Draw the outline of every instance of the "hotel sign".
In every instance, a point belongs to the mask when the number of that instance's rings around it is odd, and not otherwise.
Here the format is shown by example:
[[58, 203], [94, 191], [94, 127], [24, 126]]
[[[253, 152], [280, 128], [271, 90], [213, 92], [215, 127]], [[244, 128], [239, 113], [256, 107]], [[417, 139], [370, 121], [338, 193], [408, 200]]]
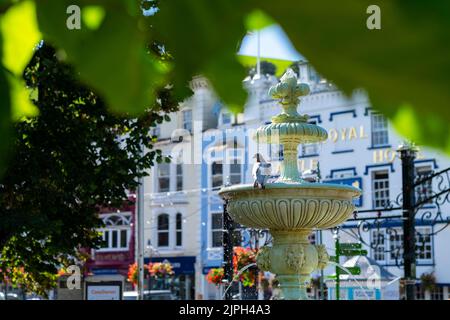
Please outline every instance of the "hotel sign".
[[[394, 149], [390, 148], [386, 148], [384, 149], [377, 149], [373, 151], [373, 163], [392, 163], [398, 157], [398, 153]], [[420, 160], [421, 159], [425, 159], [424, 155], [420, 150], [417, 154], [416, 159]]]
[[332, 128], [328, 130], [328, 133], [329, 141], [335, 143], [339, 141], [348, 141], [356, 139], [364, 139], [368, 138], [363, 125], [358, 128], [351, 126], [353, 127], [346, 127], [338, 129]]

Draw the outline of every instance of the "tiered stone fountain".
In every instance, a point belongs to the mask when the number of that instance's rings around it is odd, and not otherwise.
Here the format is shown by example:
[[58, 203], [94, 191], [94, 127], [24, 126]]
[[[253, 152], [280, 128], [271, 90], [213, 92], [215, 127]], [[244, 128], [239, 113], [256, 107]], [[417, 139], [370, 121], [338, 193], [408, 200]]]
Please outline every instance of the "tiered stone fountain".
[[298, 84], [296, 76], [292, 70], [288, 70], [277, 85], [270, 88], [269, 94], [280, 101], [283, 112], [272, 118], [272, 123], [258, 128], [254, 137], [257, 142], [283, 144], [283, 159], [281, 163], [279, 179], [267, 184], [265, 189], [254, 188], [253, 184], [225, 187], [220, 190], [219, 195], [228, 202], [227, 207], [231, 217], [237, 222], [248, 227], [263, 229], [269, 229], [273, 239], [272, 247], [262, 247], [257, 256], [257, 264], [260, 269], [274, 273], [279, 281], [284, 299], [308, 299], [306, 289], [313, 271], [325, 268], [329, 261], [328, 253], [323, 245], [311, 245], [307, 239], [313, 230], [332, 228], [346, 221], [354, 210], [353, 199], [360, 195], [360, 190], [354, 187], [336, 184], [306, 182], [301, 177], [297, 166], [298, 145], [304, 143], [320, 142], [327, 139], [327, 131], [321, 127], [307, 122], [308, 117], [297, 113], [299, 97], [309, 94], [308, 84]]

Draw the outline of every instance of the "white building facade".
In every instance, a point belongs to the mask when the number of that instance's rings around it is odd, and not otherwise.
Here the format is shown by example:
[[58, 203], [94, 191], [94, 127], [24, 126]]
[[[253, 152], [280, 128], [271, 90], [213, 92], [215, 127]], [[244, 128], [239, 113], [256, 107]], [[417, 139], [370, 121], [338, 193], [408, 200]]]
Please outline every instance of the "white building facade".
[[[180, 111], [171, 116], [172, 122], [160, 125], [158, 148], [163, 149], [163, 154], [172, 154], [173, 163], [156, 166], [146, 181], [146, 220], [148, 224], [146, 235], [149, 244], [158, 257], [194, 257], [195, 275], [189, 280], [195, 283], [195, 292], [185, 297], [204, 299], [220, 299], [218, 288], [206, 282], [205, 276], [210, 268], [222, 267], [222, 222], [223, 204], [216, 192], [225, 184], [253, 183], [251, 175], [254, 153], [259, 152], [271, 163], [275, 176], [283, 148], [277, 145], [259, 145], [250, 138], [254, 129], [270, 122], [271, 117], [280, 112], [277, 102], [266, 95], [269, 87], [279, 81], [272, 75], [256, 75], [253, 79], [247, 78], [243, 83], [249, 93], [249, 98], [242, 114], [234, 115], [223, 106], [203, 78], [194, 79], [192, 83], [194, 95], [182, 104]], [[324, 143], [299, 146], [298, 167], [304, 173], [319, 169], [321, 181], [349, 184], [359, 187], [362, 191], [362, 197], [355, 202], [358, 211], [378, 211], [395, 202], [402, 191], [402, 168], [396, 150], [403, 140], [395, 131], [387, 120], [371, 106], [366, 94], [360, 90], [355, 91], [351, 97], [347, 97], [315, 72], [308, 63], [299, 63], [299, 81], [310, 85], [312, 93], [302, 98], [298, 113], [309, 115], [309, 121], [321, 126], [328, 131], [329, 137]], [[439, 206], [430, 202], [419, 210], [416, 221], [420, 245], [417, 251], [417, 278], [424, 274], [434, 274], [437, 288], [431, 292], [422, 292], [418, 285], [418, 298], [450, 299], [450, 257], [448, 247], [450, 240], [450, 227], [436, 232], [446, 225], [442, 222], [450, 216], [450, 206], [447, 202]], [[341, 242], [357, 242], [361, 240], [367, 244], [368, 255], [393, 274], [399, 277], [403, 275], [400, 247], [402, 239], [402, 219], [379, 222], [377, 228], [354, 221], [348, 221], [339, 232]], [[450, 167], [450, 159], [440, 152], [422, 147], [415, 161], [416, 175], [424, 176]], [[333, 256], [334, 239], [331, 231], [324, 231], [321, 235], [322, 240]], [[421, 219], [427, 211], [434, 215], [440, 212], [442, 219], [434, 221]], [[438, 181], [432, 181], [425, 192], [431, 194]], [[373, 213], [362, 212], [358, 217], [368, 216]], [[325, 274], [334, 273], [333, 268], [327, 268]], [[181, 159], [181, 164], [176, 164], [176, 159]], [[184, 136], [180, 142], [177, 135]]]

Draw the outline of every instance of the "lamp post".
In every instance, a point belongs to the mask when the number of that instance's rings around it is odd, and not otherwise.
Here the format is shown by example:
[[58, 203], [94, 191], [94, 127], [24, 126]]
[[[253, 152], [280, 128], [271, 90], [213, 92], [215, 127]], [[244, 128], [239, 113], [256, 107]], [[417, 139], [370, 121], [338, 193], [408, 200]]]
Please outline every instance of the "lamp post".
[[138, 300], [144, 300], [144, 188], [143, 177], [140, 177], [138, 181], [139, 181], [138, 192], [138, 206], [136, 224], [137, 253], [138, 279]]
[[[233, 240], [232, 242], [233, 225], [232, 221], [227, 211], [227, 201], [225, 201], [223, 207], [223, 257], [224, 279], [224, 284], [227, 286], [231, 285], [233, 278]], [[231, 289], [226, 292], [224, 299], [227, 300], [232, 300], [232, 291]]]
[[415, 245], [416, 241], [415, 236], [415, 211], [414, 207], [415, 203], [414, 176], [414, 161], [418, 149], [411, 143], [405, 141], [397, 150], [400, 156], [402, 167], [402, 182], [403, 204], [403, 249], [404, 271], [404, 281], [406, 297], [407, 300], [415, 300], [416, 265], [416, 258]]

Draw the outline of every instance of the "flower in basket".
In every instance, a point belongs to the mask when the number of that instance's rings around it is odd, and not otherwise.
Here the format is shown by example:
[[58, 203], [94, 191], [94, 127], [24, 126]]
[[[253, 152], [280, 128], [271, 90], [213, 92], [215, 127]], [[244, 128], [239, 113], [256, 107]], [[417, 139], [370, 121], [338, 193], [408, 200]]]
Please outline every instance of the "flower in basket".
[[[134, 285], [136, 285], [138, 281], [138, 268], [136, 263], [135, 263], [129, 266], [129, 268], [127, 278], [127, 280], [133, 284]], [[148, 266], [146, 265], [144, 265], [144, 278], [148, 278], [149, 274]]]
[[210, 269], [206, 277], [208, 282], [217, 285], [217, 286], [221, 284], [224, 277], [224, 269], [222, 268], [214, 268]]
[[135, 263], [131, 265], [130, 264], [127, 277], [128, 281], [135, 285], [137, 284], [138, 279], [137, 264]]
[[169, 262], [157, 262], [155, 263], [149, 263], [148, 268], [151, 276], [157, 278], [163, 278], [167, 276], [171, 276], [174, 274], [172, 266]]
[[[234, 273], [236, 274], [242, 269], [247, 266], [251, 264], [256, 263], [256, 257], [257, 251], [249, 248], [236, 247], [234, 248], [233, 263]], [[254, 268], [250, 268], [241, 273], [239, 280], [243, 283], [244, 287], [250, 287], [254, 285], [257, 276], [256, 272]]]

